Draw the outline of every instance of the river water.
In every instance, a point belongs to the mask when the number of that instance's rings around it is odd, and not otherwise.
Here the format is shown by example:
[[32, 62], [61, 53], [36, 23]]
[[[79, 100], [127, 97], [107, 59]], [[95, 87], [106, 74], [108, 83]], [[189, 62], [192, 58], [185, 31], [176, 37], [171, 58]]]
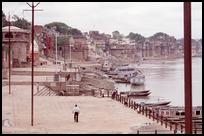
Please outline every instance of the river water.
[[[128, 84], [116, 83], [115, 86], [119, 91], [136, 91], [149, 89], [152, 93], [147, 97], [138, 100], [151, 100], [155, 101], [156, 99], [160, 98], [171, 101], [170, 105], [177, 106], [184, 106], [184, 59], [182, 58], [178, 58], [180, 59], [162, 61], [164, 60], [154, 63], [148, 64], [134, 65], [137, 67], [141, 68], [143, 71], [145, 75], [146, 80], [144, 86], [135, 86]], [[202, 58], [198, 57], [194, 57], [193, 59], [192, 57], [192, 102], [193, 106], [202, 106]]]

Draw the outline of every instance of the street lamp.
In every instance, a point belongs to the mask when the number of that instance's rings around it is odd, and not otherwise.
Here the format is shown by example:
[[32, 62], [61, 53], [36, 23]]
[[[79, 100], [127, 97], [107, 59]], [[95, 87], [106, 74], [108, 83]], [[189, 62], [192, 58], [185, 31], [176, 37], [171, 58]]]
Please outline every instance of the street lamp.
[[71, 46], [72, 48], [74, 44], [74, 40], [72, 36], [71, 36], [69, 40], [70, 52], [70, 66], [72, 62], [71, 55]]
[[57, 39], [58, 33], [56, 31], [55, 36], [55, 46], [56, 44], [55, 49], [56, 57], [55, 55], [56, 61], [56, 73], [57, 71]]

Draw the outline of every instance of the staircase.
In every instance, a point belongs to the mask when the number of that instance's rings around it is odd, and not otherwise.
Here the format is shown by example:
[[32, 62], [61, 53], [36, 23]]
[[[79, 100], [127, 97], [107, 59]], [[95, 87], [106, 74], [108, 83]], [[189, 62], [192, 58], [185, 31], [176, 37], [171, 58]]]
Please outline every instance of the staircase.
[[58, 93], [57, 93], [49, 88], [49, 87], [44, 86], [41, 90], [38, 91], [40, 92], [35, 93], [34, 96], [58, 96]]

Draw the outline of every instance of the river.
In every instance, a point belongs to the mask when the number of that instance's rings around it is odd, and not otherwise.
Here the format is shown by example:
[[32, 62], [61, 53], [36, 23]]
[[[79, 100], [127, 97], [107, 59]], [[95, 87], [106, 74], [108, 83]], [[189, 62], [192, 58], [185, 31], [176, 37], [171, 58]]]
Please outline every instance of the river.
[[[157, 63], [150, 63], [152, 64], [145, 63], [140, 65], [136, 65], [136, 67], [138, 67], [142, 69], [145, 75], [146, 80], [144, 86], [135, 86], [128, 84], [116, 83], [115, 86], [119, 91], [136, 91], [145, 89], [149, 89], [152, 93], [147, 97], [144, 99], [149, 100], [153, 100], [162, 98], [166, 100], [170, 100], [171, 101], [170, 105], [175, 106], [184, 106], [184, 61], [183, 57], [178, 59], [161, 61], [154, 61]], [[198, 57], [193, 57], [192, 60], [192, 102], [193, 106], [202, 106], [202, 58]]]

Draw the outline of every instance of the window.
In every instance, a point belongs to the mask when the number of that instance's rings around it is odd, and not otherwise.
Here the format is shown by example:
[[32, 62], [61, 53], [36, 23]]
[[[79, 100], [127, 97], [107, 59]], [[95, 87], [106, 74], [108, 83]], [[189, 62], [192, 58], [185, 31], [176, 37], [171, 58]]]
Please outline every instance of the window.
[[181, 115], [185, 115], [185, 112], [181, 112]]
[[16, 38], [20, 39], [21, 37], [22, 39], [22, 34], [17, 33], [16, 36]]
[[200, 115], [200, 111], [196, 111], [196, 115]]
[[13, 34], [10, 32], [11, 33], [6, 33], [5, 36], [5, 38], [10, 38], [8, 37], [13, 38]]
[[176, 112], [176, 115], [179, 116], [181, 114], [178, 112]]

